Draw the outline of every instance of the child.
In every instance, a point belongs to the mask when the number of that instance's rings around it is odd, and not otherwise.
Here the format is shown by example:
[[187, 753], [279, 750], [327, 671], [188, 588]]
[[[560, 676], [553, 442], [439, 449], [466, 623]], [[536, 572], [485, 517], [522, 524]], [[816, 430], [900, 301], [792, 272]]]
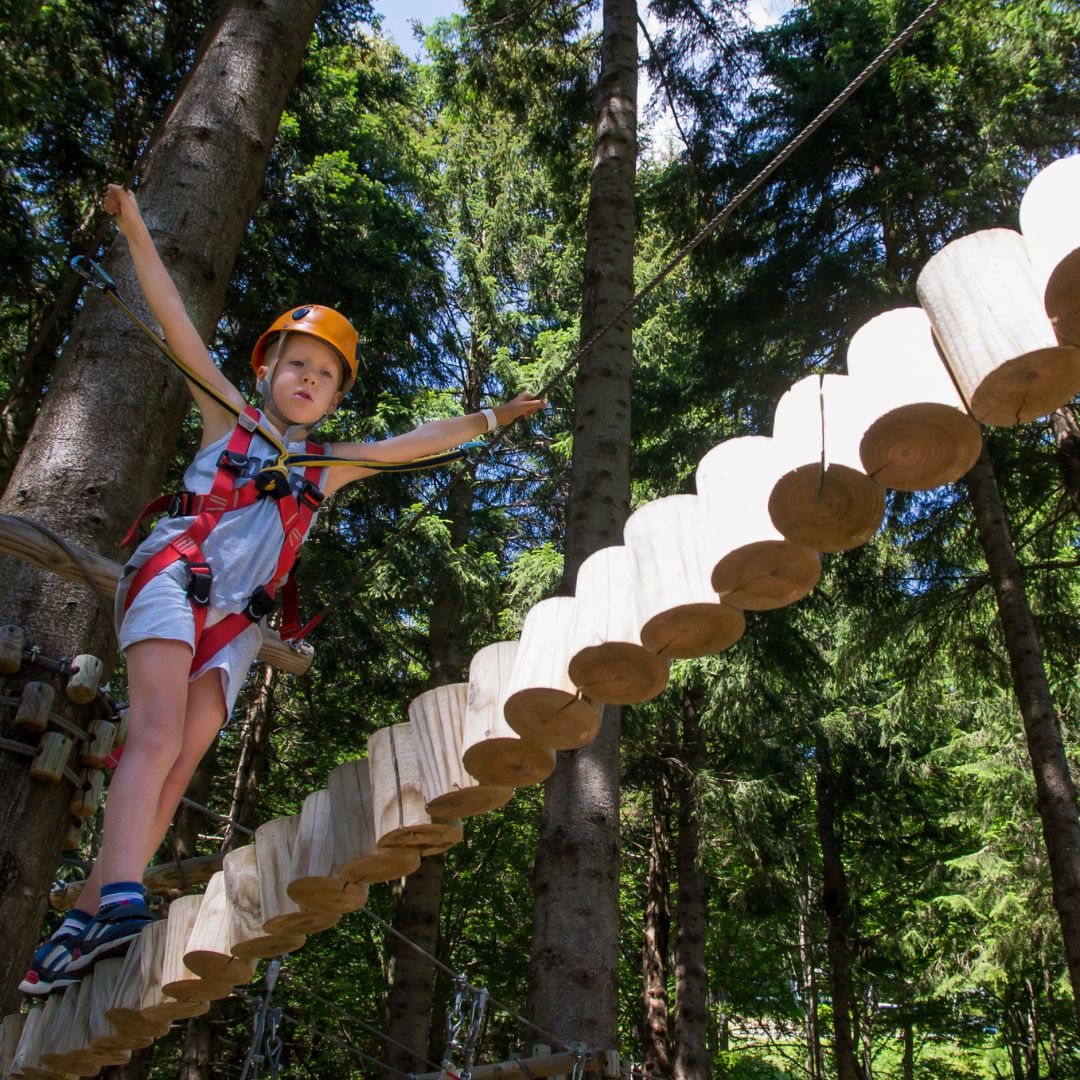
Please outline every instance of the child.
[[36, 956], [19, 989], [38, 995], [75, 981], [71, 976], [103, 957], [123, 951], [153, 917], [146, 905], [141, 873], [164, 836], [194, 769], [222, 726], [262, 642], [259, 621], [274, 605], [272, 596], [309, 528], [320, 498], [377, 471], [348, 461], [406, 462], [452, 449], [486, 431], [542, 409], [546, 402], [524, 393], [496, 409], [424, 424], [409, 433], [372, 444], [339, 443], [324, 449], [336, 464], [285, 469], [280, 452], [302, 453], [320, 449], [303, 440], [334, 409], [356, 379], [358, 335], [349, 322], [332, 309], [308, 304], [283, 314], [256, 343], [252, 360], [264, 406], [254, 411], [212, 362], [155, 247], [131, 192], [110, 184], [104, 204], [126, 238], [142, 291], [176, 356], [191, 372], [188, 384], [203, 419], [202, 445], [185, 475], [186, 489], [204, 497], [179, 506], [182, 515], [162, 519], [125, 565], [117, 595], [118, 638], [126, 660], [129, 685], [128, 735], [123, 757], [110, 783], [100, 854], [75, 908]]

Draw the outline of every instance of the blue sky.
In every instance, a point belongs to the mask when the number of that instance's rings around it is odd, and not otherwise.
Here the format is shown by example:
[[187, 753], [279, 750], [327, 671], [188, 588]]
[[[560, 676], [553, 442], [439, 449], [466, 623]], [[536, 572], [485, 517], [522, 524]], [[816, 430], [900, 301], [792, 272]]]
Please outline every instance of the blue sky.
[[383, 33], [395, 41], [407, 56], [414, 57], [421, 51], [420, 45], [412, 38], [409, 25], [410, 20], [417, 19], [426, 26], [437, 18], [462, 11], [462, 5], [456, 0], [374, 0], [373, 8], [384, 16], [383, 25]]

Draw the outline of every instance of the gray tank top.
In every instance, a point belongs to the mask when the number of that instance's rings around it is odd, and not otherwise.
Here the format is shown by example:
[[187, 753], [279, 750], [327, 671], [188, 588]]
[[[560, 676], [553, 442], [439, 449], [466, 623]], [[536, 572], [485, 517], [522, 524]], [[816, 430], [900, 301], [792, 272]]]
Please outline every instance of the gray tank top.
[[[279, 510], [275, 499], [268, 496], [242, 508], [225, 513], [201, 546], [212, 574], [210, 606], [214, 608], [242, 610], [253, 592], [268, 582], [275, 570], [284, 539]], [[132, 555], [125, 567], [126, 577], [188, 529], [195, 519], [192, 515], [161, 519]], [[197, 494], [209, 494], [217, 469], [217, 463], [231, 436], [231, 432], [198, 452], [183, 476], [186, 489]], [[256, 431], [247, 452], [252, 457], [242, 476], [235, 477], [234, 488], [252, 482], [250, 478], [262, 468], [276, 462], [276, 451], [269, 441]], [[306, 441], [287, 442], [290, 453], [306, 453]], [[325, 485], [328, 469], [320, 468], [316, 482], [321, 489]], [[303, 477], [305, 469], [301, 466], [290, 469], [290, 477]], [[260, 422], [266, 421], [260, 411]]]

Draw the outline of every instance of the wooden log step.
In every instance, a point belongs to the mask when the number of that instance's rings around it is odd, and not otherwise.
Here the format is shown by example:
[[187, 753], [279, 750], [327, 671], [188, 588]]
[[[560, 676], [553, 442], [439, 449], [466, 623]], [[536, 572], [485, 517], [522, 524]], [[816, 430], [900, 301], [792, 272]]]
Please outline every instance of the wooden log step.
[[339, 921], [340, 916], [303, 910], [288, 894], [287, 888], [292, 865], [293, 849], [299, 829], [299, 815], [288, 815], [265, 823], [256, 830], [255, 843], [263, 921], [263, 929], [266, 933], [283, 935], [294, 938], [328, 929]]
[[67, 1072], [85, 1076], [97, 1075], [104, 1063], [103, 1059], [109, 1055], [96, 1053], [88, 1049], [90, 1013], [94, 985], [93, 972], [83, 976], [79, 983], [67, 987], [60, 996], [61, 1004], [54, 1025], [43, 1040], [42, 1065], [57, 1072]]
[[11, 1064], [18, 1046], [26, 1019], [26, 1013], [12, 1013], [4, 1016], [0, 1029], [0, 1078], [6, 1080], [11, 1073]]
[[333, 874], [334, 860], [334, 840], [330, 794], [328, 789], [320, 789], [308, 795], [304, 802], [293, 850], [293, 858], [287, 890], [289, 897], [307, 911], [338, 915], [357, 910], [367, 902], [368, 885], [354, 883]]
[[72, 750], [73, 741], [67, 736], [55, 731], [47, 731], [41, 736], [37, 754], [30, 764], [29, 772], [32, 779], [56, 784], [62, 778]]
[[229, 908], [225, 873], [223, 869], [212, 876], [202, 897], [202, 903], [186, 943], [183, 958], [184, 966], [202, 979], [221, 984], [233, 986], [249, 983], [255, 974], [255, 965], [241, 960], [232, 953], [234, 920]]
[[22, 655], [27, 643], [26, 635], [23, 627], [17, 624], [0, 624], [0, 674], [12, 674], [18, 671], [22, 663]]
[[518, 644], [515, 640], [493, 643], [481, 649], [473, 656], [470, 666], [462, 749], [462, 760], [465, 768], [483, 784], [508, 787], [526, 786], [544, 780], [555, 768], [555, 750], [524, 740], [505, 720], [504, 707]]
[[482, 783], [470, 774], [462, 761], [469, 683], [456, 683], [435, 688], [420, 695], [410, 703], [408, 711], [413, 734], [422, 791], [427, 812], [437, 818], [465, 817], [487, 812], [508, 803], [513, 794], [513, 787]]
[[91, 817], [96, 814], [100, 801], [105, 775], [103, 771], [99, 769], [83, 770], [80, 777], [81, 785], [74, 793], [69, 803], [70, 812], [80, 818]]
[[1009, 229], [989, 229], [968, 235], [948, 244], [928, 261], [917, 279], [917, 292], [958, 386], [975, 418], [986, 425], [1011, 426], [1041, 417], [1070, 401], [1080, 390], [1080, 347], [1059, 344], [1037, 287], [1023, 237]]
[[42, 1039], [61, 1006], [60, 994], [53, 994], [48, 997], [43, 1005], [32, 1005], [29, 1009], [11, 1065], [11, 1074], [15, 1076], [38, 1077], [53, 1077], [53, 1072], [44, 1068], [41, 1063]]
[[46, 732], [50, 711], [54, 702], [55, 690], [51, 684], [37, 681], [27, 681], [22, 688], [21, 699], [12, 722], [13, 726], [17, 729], [36, 732]]
[[769, 610], [783, 607], [805, 597], [818, 582], [822, 570], [818, 551], [785, 538], [773, 523], [768, 510], [769, 494], [787, 467], [770, 436], [747, 436], [725, 441], [712, 449], [700, 460], [694, 479], [704, 519], [702, 536], [707, 564], [711, 564], [711, 584], [719, 596], [733, 606], [746, 610]]
[[[70, 555], [32, 525], [12, 515], [0, 514], [0, 553], [12, 556], [39, 568], [80, 583], [84, 582], [83, 569]], [[277, 668], [295, 674], [304, 674], [310, 667], [315, 651], [306, 641], [294, 645], [283, 641], [273, 631], [263, 627], [259, 659]], [[108, 597], [115, 596], [121, 569], [120, 564], [104, 558], [89, 550], [69, 542], [69, 546], [79, 555], [80, 561], [88, 568], [97, 587]]]
[[683, 494], [652, 500], [632, 513], [624, 526], [624, 540], [632, 561], [633, 606], [642, 646], [665, 659], [700, 657], [720, 652], [734, 644], [745, 632], [745, 619], [741, 610], [721, 600], [713, 588], [704, 541], [705, 520], [698, 496]]
[[859, 456], [859, 441], [862, 434], [857, 392], [848, 376], [814, 374], [799, 381], [782, 396], [776, 410], [773, 432], [774, 444], [786, 467], [769, 495], [768, 510], [775, 526], [786, 538], [819, 552], [836, 552], [863, 544], [876, 532], [884, 517], [885, 495], [883, 486], [866, 474]]
[[418, 849], [400, 848], [379, 848], [376, 839], [370, 768], [368, 759], [356, 759], [341, 764], [331, 771], [327, 782], [331, 798], [331, 815], [334, 832], [334, 874], [352, 882], [378, 882], [395, 880], [413, 873], [419, 866], [421, 856]]
[[980, 427], [968, 411], [935, 344], [931, 323], [922, 308], [909, 307], [891, 310], [865, 323], [852, 337], [847, 354], [848, 373], [863, 405], [863, 432], [859, 447], [860, 458], [867, 473], [886, 487], [904, 491], [926, 491], [960, 479], [977, 461], [982, 442]]
[[[143, 874], [143, 883], [148, 892], [161, 892], [189, 887], [206, 883], [222, 866], [223, 855], [219, 852], [213, 854], [160, 864], [148, 868]], [[65, 911], [76, 905], [85, 883], [78, 880], [59, 887], [50, 893], [50, 904], [56, 911]]]
[[263, 929], [264, 922], [258, 865], [258, 855], [254, 844], [248, 844], [231, 851], [224, 856], [223, 869], [230, 922], [229, 936], [233, 955], [245, 962], [271, 957], [295, 951], [304, 945], [305, 939], [303, 934], [271, 933]]
[[368, 739], [368, 756], [371, 780], [376, 842], [378, 847], [409, 847], [421, 849], [439, 846], [456, 833], [460, 834], [460, 826], [434, 818], [427, 812], [420, 782], [419, 770], [411, 724], [407, 722], [377, 730]]
[[203, 895], [188, 895], [177, 898], [169, 905], [161, 973], [162, 992], [169, 997], [182, 1001], [204, 1001], [219, 1000], [231, 994], [232, 984], [205, 979], [187, 967], [185, 961], [189, 940], [199, 915], [203, 900]]
[[575, 590], [575, 621], [571, 630], [572, 652], [568, 667], [570, 677], [582, 693], [596, 700], [619, 705], [635, 704], [656, 697], [666, 686], [669, 669], [668, 661], [647, 649], [641, 643], [633, 601], [632, 571], [629, 552], [622, 546], [611, 546], [595, 552], [584, 561], [578, 571]]
[[140, 935], [123, 958], [112, 1001], [106, 1006], [105, 1018], [120, 1034], [134, 1038], [148, 1038], [152, 1040], [168, 1030], [171, 1021], [151, 1018], [143, 1015], [141, 1008], [143, 1001], [143, 967], [142, 954], [145, 935]]
[[104, 670], [103, 660], [89, 654], [78, 654], [71, 663], [76, 670], [69, 676], [65, 686], [65, 693], [68, 699], [77, 704], [87, 704], [96, 698]]
[[154, 1042], [151, 1034], [134, 1035], [122, 1033], [108, 1017], [108, 1011], [116, 1001], [124, 968], [125, 960], [121, 957], [98, 961], [93, 968], [93, 989], [89, 1025], [89, 1049], [100, 1053], [144, 1048]]
[[117, 724], [100, 717], [92, 726], [90, 730], [91, 737], [90, 741], [80, 744], [79, 757], [81, 764], [89, 768], [98, 769], [105, 767], [106, 761], [114, 747], [118, 730]]
[[576, 600], [572, 597], [553, 597], [537, 603], [525, 617], [503, 708], [505, 718], [510, 728], [529, 742], [555, 749], [577, 749], [591, 742], [599, 732], [603, 705], [582, 694], [575, 685], [568, 672], [572, 643], [566, 630], [573, 625]]
[[1030, 259], [1037, 291], [1042, 297], [1045, 309], [1060, 340], [1080, 346], [1080, 155], [1074, 154], [1050, 164], [1034, 177], [1021, 200], [1019, 213], [1020, 225]]

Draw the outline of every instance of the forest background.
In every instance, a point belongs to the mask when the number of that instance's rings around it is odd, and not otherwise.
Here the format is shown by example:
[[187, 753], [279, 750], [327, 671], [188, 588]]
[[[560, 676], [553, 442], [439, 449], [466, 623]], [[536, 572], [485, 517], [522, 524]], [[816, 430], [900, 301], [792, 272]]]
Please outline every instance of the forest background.
[[[654, 1077], [1080, 1077], [1080, 1042], [1010, 662], [966, 484], [918, 496], [891, 493], [884, 529], [863, 549], [827, 557], [820, 587], [794, 608], [751, 615], [745, 637], [721, 657], [677, 664], [661, 698], [623, 712], [619, 749], [618, 1050]], [[428, 59], [413, 62], [380, 35], [364, 2], [324, 3], [272, 147], [262, 193], [237, 257], [212, 348], [227, 372], [243, 385], [249, 345], [276, 312], [311, 297], [342, 308], [361, 329], [364, 358], [358, 388], [327, 427], [334, 437], [377, 438], [541, 384], [572, 355], [578, 339], [600, 37], [593, 3], [476, 0], [428, 29]], [[981, 227], [1016, 226], [1018, 198], [1037, 168], [1078, 148], [1080, 10], [1059, 0], [948, 0], [934, 21], [743, 209], [635, 311], [630, 504], [692, 489], [696, 461], [723, 438], [767, 431], [778, 396], [806, 372], [843, 370], [846, 341], [873, 314], [914, 301], [914, 275], [941, 244]], [[309, 611], [350, 590], [315, 636], [316, 663], [302, 680], [257, 669], [191, 794], [248, 826], [289, 812], [433, 681], [460, 681], [479, 646], [516, 635], [527, 609], [560, 587], [573, 446], [572, 387], [560, 384], [544, 417], [464, 467], [452, 494], [403, 539], [394, 535], [445, 477], [383, 475], [330, 501], [305, 552], [301, 589]], [[210, 1], [9, 3], [3, 12], [0, 87], [2, 473], [6, 482], [23, 450], [80, 303], [66, 264], [72, 252], [97, 253], [112, 236], [97, 204], [105, 181], [132, 174], [219, 7]], [[641, 134], [634, 205], [636, 281], [645, 280], [919, 11], [894, 0], [798, 2], [778, 24], [757, 30], [737, 3], [655, 0], [639, 51], [676, 138], [654, 146]], [[560, 978], [530, 959], [534, 905], [574, 905], [574, 895], [533, 891], [543, 790], [521, 789], [507, 808], [466, 822], [465, 841], [400, 886], [372, 888], [370, 909], [521, 1012], [541, 997], [537, 980]], [[387, 1079], [406, 1062], [301, 988], [308, 987], [440, 1060], [452, 982], [438, 969], [415, 981], [416, 957], [358, 912], [287, 959], [277, 997], [298, 1023], [285, 1027], [285, 1076], [372, 1075], [355, 1050], [384, 1060]], [[1076, 768], [1080, 493], [1076, 416], [1067, 408], [1047, 421], [986, 433], [1071, 761]], [[162, 1041], [123, 1075], [238, 1075], [252, 1034], [250, 1005], [232, 998]], [[162, 856], [210, 852], [244, 837], [181, 813]], [[528, 1050], [535, 1035], [496, 1011], [483, 1032], [480, 1061]], [[190, 417], [174, 454], [173, 484], [197, 443]]]

